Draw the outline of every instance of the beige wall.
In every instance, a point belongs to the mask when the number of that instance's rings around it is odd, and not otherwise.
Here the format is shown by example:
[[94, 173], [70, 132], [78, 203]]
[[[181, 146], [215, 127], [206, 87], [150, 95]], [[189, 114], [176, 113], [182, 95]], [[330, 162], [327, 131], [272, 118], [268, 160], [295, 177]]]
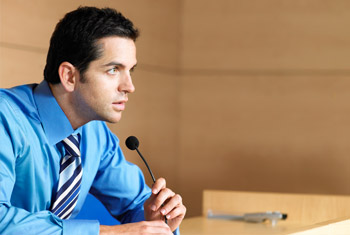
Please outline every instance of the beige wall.
[[[350, 18], [348, 11], [350, 4], [346, 1], [321, 1], [269, 0], [265, 1], [221, 0], [214, 1], [204, 0], [90, 1], [0, 0], [0, 87], [7, 87], [18, 84], [41, 81], [49, 39], [55, 25], [65, 12], [75, 9], [79, 5], [110, 6], [119, 9], [141, 29], [141, 39], [137, 42], [139, 65], [133, 77], [137, 92], [131, 96], [121, 122], [110, 126], [123, 143], [127, 135], [137, 135], [141, 141], [140, 149], [148, 160], [156, 176], [166, 177], [170, 186], [182, 194], [190, 216], [201, 214], [201, 193], [204, 188], [261, 191], [342, 194], [350, 194], [350, 121], [350, 34], [348, 28]], [[126, 157], [144, 168], [136, 153], [125, 150]], [[146, 180], [150, 182], [149, 176], [145, 170]]]
[[202, 189], [207, 188], [241, 190], [341, 194], [350, 194], [350, 124], [350, 34], [348, 28], [350, 17], [348, 13], [350, 3], [346, 1], [282, 1], [278, 0], [260, 1], [223, 0], [213, 1], [185, 0], [182, 15], [183, 34], [181, 61], [182, 74], [180, 90], [181, 108], [180, 161], [179, 176], [181, 191], [193, 210], [190, 214], [198, 214]]

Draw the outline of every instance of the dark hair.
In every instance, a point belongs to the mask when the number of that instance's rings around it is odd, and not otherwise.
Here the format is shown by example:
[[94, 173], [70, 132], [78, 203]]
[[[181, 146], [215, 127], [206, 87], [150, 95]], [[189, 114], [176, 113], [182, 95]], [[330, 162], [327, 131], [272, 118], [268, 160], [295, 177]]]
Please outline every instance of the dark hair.
[[46, 64], [44, 71], [44, 79], [48, 82], [54, 84], [60, 83], [60, 79], [58, 73], [58, 69], [61, 63], [67, 61], [76, 67], [82, 76], [91, 62], [97, 59], [102, 55], [103, 52], [97, 43], [99, 39], [110, 36], [117, 36], [132, 39], [134, 42], [139, 35], [139, 31], [134, 26], [132, 22], [126, 18], [120, 13], [113, 9], [109, 8], [100, 9], [93, 7], [79, 7], [79, 8], [66, 14], [59, 22], [56, 26], [51, 38]]

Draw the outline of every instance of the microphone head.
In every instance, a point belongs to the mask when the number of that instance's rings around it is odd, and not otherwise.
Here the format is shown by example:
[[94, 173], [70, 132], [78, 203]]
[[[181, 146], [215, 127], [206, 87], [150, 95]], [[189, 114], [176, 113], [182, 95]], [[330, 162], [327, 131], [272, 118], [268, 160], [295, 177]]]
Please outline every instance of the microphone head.
[[138, 148], [139, 144], [139, 143], [138, 139], [134, 136], [130, 136], [126, 139], [125, 143], [127, 147], [131, 150], [134, 150]]

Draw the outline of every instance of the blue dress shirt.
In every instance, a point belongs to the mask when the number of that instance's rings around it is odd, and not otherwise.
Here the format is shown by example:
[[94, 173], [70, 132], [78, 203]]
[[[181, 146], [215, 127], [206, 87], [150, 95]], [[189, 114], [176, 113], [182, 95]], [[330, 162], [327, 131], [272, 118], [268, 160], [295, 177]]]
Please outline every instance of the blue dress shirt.
[[81, 137], [80, 147], [83, 172], [80, 194], [71, 218], [75, 217], [79, 212], [88, 193], [89, 192], [99, 199], [116, 219], [122, 223], [135, 222], [144, 220], [143, 202], [152, 194], [150, 188], [146, 185], [141, 171], [137, 166], [126, 161], [119, 145], [119, 140], [102, 121], [92, 121], [74, 131], [73, 128], [53, 96], [47, 83], [44, 81], [38, 85], [34, 84], [20, 86], [9, 89], [0, 89], [0, 234], [99, 234], [99, 222], [89, 220], [62, 220], [49, 211], [53, 194], [55, 193], [59, 177], [60, 159], [64, 154], [64, 148], [61, 141], [70, 135], [80, 133]]

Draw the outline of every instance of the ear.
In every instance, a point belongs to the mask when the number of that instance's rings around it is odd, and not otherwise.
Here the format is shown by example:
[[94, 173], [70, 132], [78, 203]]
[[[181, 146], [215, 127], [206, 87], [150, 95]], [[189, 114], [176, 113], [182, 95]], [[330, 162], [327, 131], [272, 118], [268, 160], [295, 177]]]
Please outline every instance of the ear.
[[58, 72], [60, 79], [62, 85], [67, 92], [73, 92], [74, 90], [74, 88], [78, 78], [77, 77], [77, 71], [75, 67], [71, 63], [67, 62], [62, 62], [59, 67]]

